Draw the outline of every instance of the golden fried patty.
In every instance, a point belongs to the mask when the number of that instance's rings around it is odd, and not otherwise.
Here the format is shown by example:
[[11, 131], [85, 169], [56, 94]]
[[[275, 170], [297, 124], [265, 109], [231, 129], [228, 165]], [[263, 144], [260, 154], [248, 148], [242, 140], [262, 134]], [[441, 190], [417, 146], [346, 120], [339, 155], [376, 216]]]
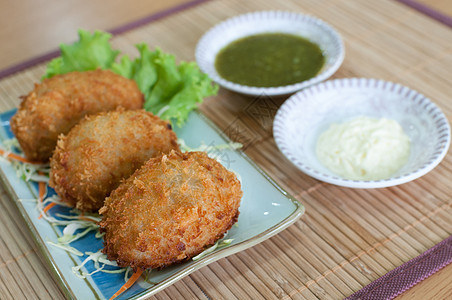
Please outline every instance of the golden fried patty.
[[103, 216], [100, 226], [101, 232], [105, 232], [104, 239], [104, 251], [110, 260], [116, 260], [121, 267], [130, 266], [134, 268], [161, 268], [190, 258], [202, 252], [207, 246], [212, 245], [237, 221], [242, 194], [240, 181], [234, 175], [215, 160], [210, 158], [203, 152], [178, 153], [174, 151], [169, 154], [151, 159], [124, 182], [106, 199], [105, 204], [99, 211]]
[[49, 185], [54, 188], [58, 195], [65, 201], [83, 211], [96, 211], [102, 206], [105, 199], [110, 193], [114, 189], [119, 185], [121, 180], [128, 177], [145, 162], [150, 158], [179, 149], [176, 136], [168, 122], [164, 121], [150, 113], [143, 110], [129, 110], [120, 109], [113, 111], [100, 113], [96, 115], [87, 116], [65, 136], [61, 135], [50, 163], [51, 168]]
[[31, 160], [44, 162], [48, 160], [55, 148], [58, 136], [61, 132], [65, 134], [86, 115], [104, 111], [114, 110], [118, 105], [128, 109], [138, 109], [143, 107], [143, 96], [135, 82], [107, 70], [97, 70], [84, 72], [74, 72], [56, 76], [45, 80], [40, 84], [36, 84], [34, 89], [24, 98], [17, 112], [11, 119], [11, 128], [19, 142], [27, 158]]

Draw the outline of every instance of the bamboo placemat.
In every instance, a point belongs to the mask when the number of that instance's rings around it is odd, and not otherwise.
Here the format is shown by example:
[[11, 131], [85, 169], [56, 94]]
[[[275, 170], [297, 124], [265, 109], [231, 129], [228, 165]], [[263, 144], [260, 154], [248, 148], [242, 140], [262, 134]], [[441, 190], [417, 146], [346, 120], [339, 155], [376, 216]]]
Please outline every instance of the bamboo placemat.
[[[306, 213], [299, 221], [281, 233], [258, 245], [209, 265], [181, 280], [153, 297], [157, 299], [179, 299], [183, 298], [216, 299], [340, 299], [350, 295], [452, 235], [452, 184], [452, 157], [449, 152], [441, 164], [430, 173], [413, 182], [390, 188], [365, 190], [342, 188], [320, 182], [300, 172], [277, 150], [271, 130], [273, 116], [285, 98], [247, 97], [221, 89], [219, 95], [208, 99], [200, 109], [232, 138], [244, 144], [246, 153], [281, 185], [305, 205]], [[247, 1], [231, 0], [227, 1], [210, 1], [116, 36], [112, 41], [115, 47], [127, 53], [135, 54], [134, 44], [144, 42], [174, 54], [181, 60], [193, 60], [196, 43], [207, 29], [226, 18], [250, 11], [275, 9], [295, 11], [314, 15], [326, 21], [336, 28], [343, 37], [346, 49], [346, 59], [334, 77], [371, 77], [397, 82], [415, 89], [433, 100], [451, 121], [452, 108], [450, 80], [452, 73], [452, 31], [445, 26], [395, 1], [339, 0], [261, 0]], [[0, 207], [0, 290], [4, 293], [1, 298], [64, 298], [41, 261], [29, 233], [6, 192], [2, 189]], [[0, 80], [0, 111], [16, 107], [19, 103], [18, 97], [27, 93], [44, 73], [44, 63]]]

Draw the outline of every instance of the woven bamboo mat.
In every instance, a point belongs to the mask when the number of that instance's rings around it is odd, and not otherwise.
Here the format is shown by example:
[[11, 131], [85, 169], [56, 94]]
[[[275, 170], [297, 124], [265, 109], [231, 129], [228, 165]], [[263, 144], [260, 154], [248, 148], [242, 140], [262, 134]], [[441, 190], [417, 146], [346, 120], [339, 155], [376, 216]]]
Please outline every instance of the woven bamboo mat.
[[[420, 179], [397, 187], [371, 190], [349, 189], [322, 183], [298, 171], [277, 149], [271, 133], [272, 119], [278, 108], [285, 99], [261, 97], [254, 99], [220, 89], [219, 96], [208, 99], [200, 109], [233, 139], [244, 143], [247, 154], [280, 184], [306, 206], [306, 213], [299, 221], [281, 233], [258, 245], [209, 265], [181, 280], [153, 297], [157, 299], [179, 299], [183, 298], [216, 299], [337, 299], [344, 298], [430, 248], [452, 234], [452, 157], [449, 153], [438, 167]], [[345, 42], [346, 56], [344, 63], [334, 77], [371, 77], [397, 82], [413, 88], [427, 96], [440, 106], [448, 118], [452, 121], [452, 104], [450, 100], [452, 71], [452, 31], [443, 25], [395, 1], [339, 0], [257, 0], [249, 1], [232, 0], [228, 1], [211, 1], [119, 35], [113, 39], [114, 46], [127, 53], [135, 54], [134, 44], [144, 42], [175, 54], [180, 60], [193, 60], [195, 45], [204, 32], [217, 23], [229, 17], [250, 11], [275, 9], [295, 11], [314, 15], [328, 22], [340, 32]], [[0, 216], [0, 290], [5, 292], [1, 299], [33, 295], [37, 298], [63, 298], [62, 294], [47, 272], [25, 226], [5, 191], [1, 189]], [[27, 93], [45, 72], [42, 64], [0, 80], [0, 110], [4, 111], [17, 106], [19, 96]]]

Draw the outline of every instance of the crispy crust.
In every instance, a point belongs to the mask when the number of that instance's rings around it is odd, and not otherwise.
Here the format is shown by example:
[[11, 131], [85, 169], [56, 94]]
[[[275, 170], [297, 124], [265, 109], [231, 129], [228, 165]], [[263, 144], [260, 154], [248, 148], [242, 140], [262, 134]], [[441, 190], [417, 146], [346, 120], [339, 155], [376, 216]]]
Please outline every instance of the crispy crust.
[[99, 212], [104, 216], [100, 224], [101, 231], [105, 232], [104, 241], [104, 251], [110, 260], [116, 260], [119, 266], [137, 268], [162, 268], [188, 259], [200, 253], [207, 247], [214, 244], [237, 221], [242, 194], [240, 181], [234, 175], [215, 160], [210, 158], [203, 152], [180, 153], [174, 151], [169, 154], [151, 159], [118, 187], [106, 200]]
[[132, 80], [127, 79], [108, 70], [96, 70], [84, 72], [74, 72], [55, 76], [35, 85], [34, 90], [24, 97], [17, 112], [11, 119], [11, 128], [19, 142], [27, 158], [34, 161], [46, 162], [52, 154], [57, 142], [58, 134], [65, 134], [86, 115], [104, 111], [114, 110], [118, 105], [128, 109], [137, 109], [142, 108], [144, 99], [136, 83]]
[[121, 180], [127, 178], [147, 160], [163, 153], [168, 153], [172, 150], [179, 150], [176, 134], [172, 131], [169, 123], [143, 110], [125, 110], [121, 108], [115, 111], [103, 112], [95, 115], [87, 116], [66, 135], [61, 135], [50, 163], [51, 167], [49, 185], [53, 187], [62, 200], [69, 203], [82, 211], [97, 211], [103, 204], [105, 198], [119, 185]]

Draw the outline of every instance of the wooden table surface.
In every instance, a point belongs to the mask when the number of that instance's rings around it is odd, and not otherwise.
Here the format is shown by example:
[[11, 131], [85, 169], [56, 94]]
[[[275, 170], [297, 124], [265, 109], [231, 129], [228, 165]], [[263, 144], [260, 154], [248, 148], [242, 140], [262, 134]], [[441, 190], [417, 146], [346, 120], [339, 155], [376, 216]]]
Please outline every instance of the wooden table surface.
[[[126, 1], [116, 0], [101, 0], [95, 1], [81, 0], [52, 1], [48, 0], [18, 0], [0, 2], [0, 69], [7, 68], [31, 58], [47, 53], [56, 49], [60, 43], [76, 40], [76, 30], [81, 27], [87, 29], [111, 29], [151, 14], [190, 1], [184, 0], [155, 0], [151, 1], [141, 0]], [[451, 295], [452, 283], [452, 265], [450, 265], [415, 286], [397, 298], [400, 299], [443, 299]], [[452, 15], [452, 0], [423, 0], [417, 2], [422, 2], [448, 15]], [[5, 266], [0, 266], [0, 270]]]

